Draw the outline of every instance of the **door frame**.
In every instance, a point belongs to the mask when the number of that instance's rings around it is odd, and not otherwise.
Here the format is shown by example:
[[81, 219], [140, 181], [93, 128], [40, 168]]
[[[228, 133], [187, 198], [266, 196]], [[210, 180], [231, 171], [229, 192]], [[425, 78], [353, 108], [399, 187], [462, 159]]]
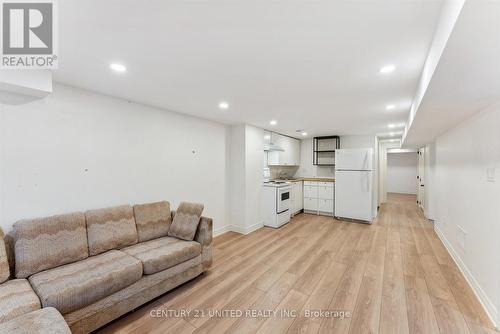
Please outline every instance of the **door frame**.
[[425, 197], [425, 147], [421, 147], [417, 152], [418, 156], [418, 160], [417, 183], [417, 203], [421, 209], [425, 211], [426, 200]]

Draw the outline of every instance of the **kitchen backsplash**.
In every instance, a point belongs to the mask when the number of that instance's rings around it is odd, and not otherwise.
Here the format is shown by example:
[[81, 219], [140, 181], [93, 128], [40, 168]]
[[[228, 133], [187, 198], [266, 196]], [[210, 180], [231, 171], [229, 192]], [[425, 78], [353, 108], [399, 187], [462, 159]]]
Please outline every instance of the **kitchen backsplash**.
[[279, 177], [280, 172], [285, 173], [287, 173], [288, 178], [289, 177], [294, 177], [297, 172], [299, 168], [298, 166], [269, 166], [270, 171], [271, 175], [271, 179], [275, 179]]
[[297, 171], [295, 176], [306, 177], [317, 177], [334, 178], [335, 176], [335, 171], [334, 167], [327, 167], [315, 166], [311, 164], [306, 166], [301, 166]]

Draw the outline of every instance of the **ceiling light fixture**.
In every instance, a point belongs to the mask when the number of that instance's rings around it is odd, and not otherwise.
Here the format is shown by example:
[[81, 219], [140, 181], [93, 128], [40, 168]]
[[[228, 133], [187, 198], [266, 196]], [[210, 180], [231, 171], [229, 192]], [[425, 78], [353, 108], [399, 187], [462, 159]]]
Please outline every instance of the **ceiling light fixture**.
[[390, 124], [389, 123], [388, 128], [395, 128], [398, 126], [395, 124]]
[[219, 108], [224, 110], [229, 108], [229, 104], [226, 102], [220, 102], [219, 104]]
[[307, 131], [306, 133], [305, 131], [301, 133], [303, 137], [304, 136], [307, 136]]
[[270, 123], [270, 125], [275, 126], [277, 123], [277, 121], [275, 120], [271, 120]]
[[390, 105], [386, 105], [386, 110], [392, 110], [396, 107], [395, 106], [394, 104], [388, 104]]
[[124, 65], [116, 63], [112, 63], [111, 65], [110, 63], [110, 68], [115, 71], [117, 72], [121, 72], [122, 73], [126, 71], [126, 67]]
[[391, 72], [395, 71], [396, 67], [395, 65], [386, 65], [380, 68], [380, 73], [385, 74], [391, 73]]

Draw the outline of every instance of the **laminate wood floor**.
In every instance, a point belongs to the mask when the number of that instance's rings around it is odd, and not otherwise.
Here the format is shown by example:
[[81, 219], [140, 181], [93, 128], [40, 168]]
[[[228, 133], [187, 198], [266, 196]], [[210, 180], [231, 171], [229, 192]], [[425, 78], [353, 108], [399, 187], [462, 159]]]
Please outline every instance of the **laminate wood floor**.
[[[230, 232], [215, 238], [214, 263], [210, 271], [115, 321], [98, 331], [102, 333], [324, 333], [425, 333], [497, 333], [473, 292], [434, 231], [432, 226], [417, 207], [415, 195], [389, 194], [388, 202], [381, 207], [377, 218], [372, 225], [367, 225], [341, 221], [329, 217], [301, 214], [293, 218], [291, 222], [279, 229], [263, 228], [245, 236]], [[151, 317], [151, 310], [189, 310], [190, 314], [176, 314], [169, 317]]]

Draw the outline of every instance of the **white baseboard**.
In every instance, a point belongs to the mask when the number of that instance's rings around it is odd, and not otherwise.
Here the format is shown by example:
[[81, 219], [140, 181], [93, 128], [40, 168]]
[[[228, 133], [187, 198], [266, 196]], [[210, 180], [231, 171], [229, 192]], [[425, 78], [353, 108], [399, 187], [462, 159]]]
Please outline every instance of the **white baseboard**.
[[498, 317], [498, 312], [497, 308], [494, 303], [490, 300], [475, 278], [462, 260], [459, 254], [455, 250], [451, 244], [446, 238], [442, 232], [441, 232], [438, 227], [435, 223], [434, 228], [436, 233], [441, 240], [460, 270], [464, 276], [469, 285], [472, 289], [474, 293], [482, 305], [490, 319], [497, 328], [499, 328]]
[[243, 228], [238, 226], [231, 225], [223, 227], [213, 231], [213, 235], [214, 237], [231, 231], [245, 235], [250, 233], [263, 227], [263, 222], [260, 222], [255, 224], [248, 227]]
[[225, 233], [231, 231], [229, 226], [225, 226], [221, 228], [219, 228], [213, 231], [213, 236], [215, 237], [217, 236]]
[[257, 223], [252, 225], [244, 228], [237, 226], [229, 226], [229, 228], [231, 231], [246, 235], [254, 231], [263, 227], [263, 222], [259, 222]]

